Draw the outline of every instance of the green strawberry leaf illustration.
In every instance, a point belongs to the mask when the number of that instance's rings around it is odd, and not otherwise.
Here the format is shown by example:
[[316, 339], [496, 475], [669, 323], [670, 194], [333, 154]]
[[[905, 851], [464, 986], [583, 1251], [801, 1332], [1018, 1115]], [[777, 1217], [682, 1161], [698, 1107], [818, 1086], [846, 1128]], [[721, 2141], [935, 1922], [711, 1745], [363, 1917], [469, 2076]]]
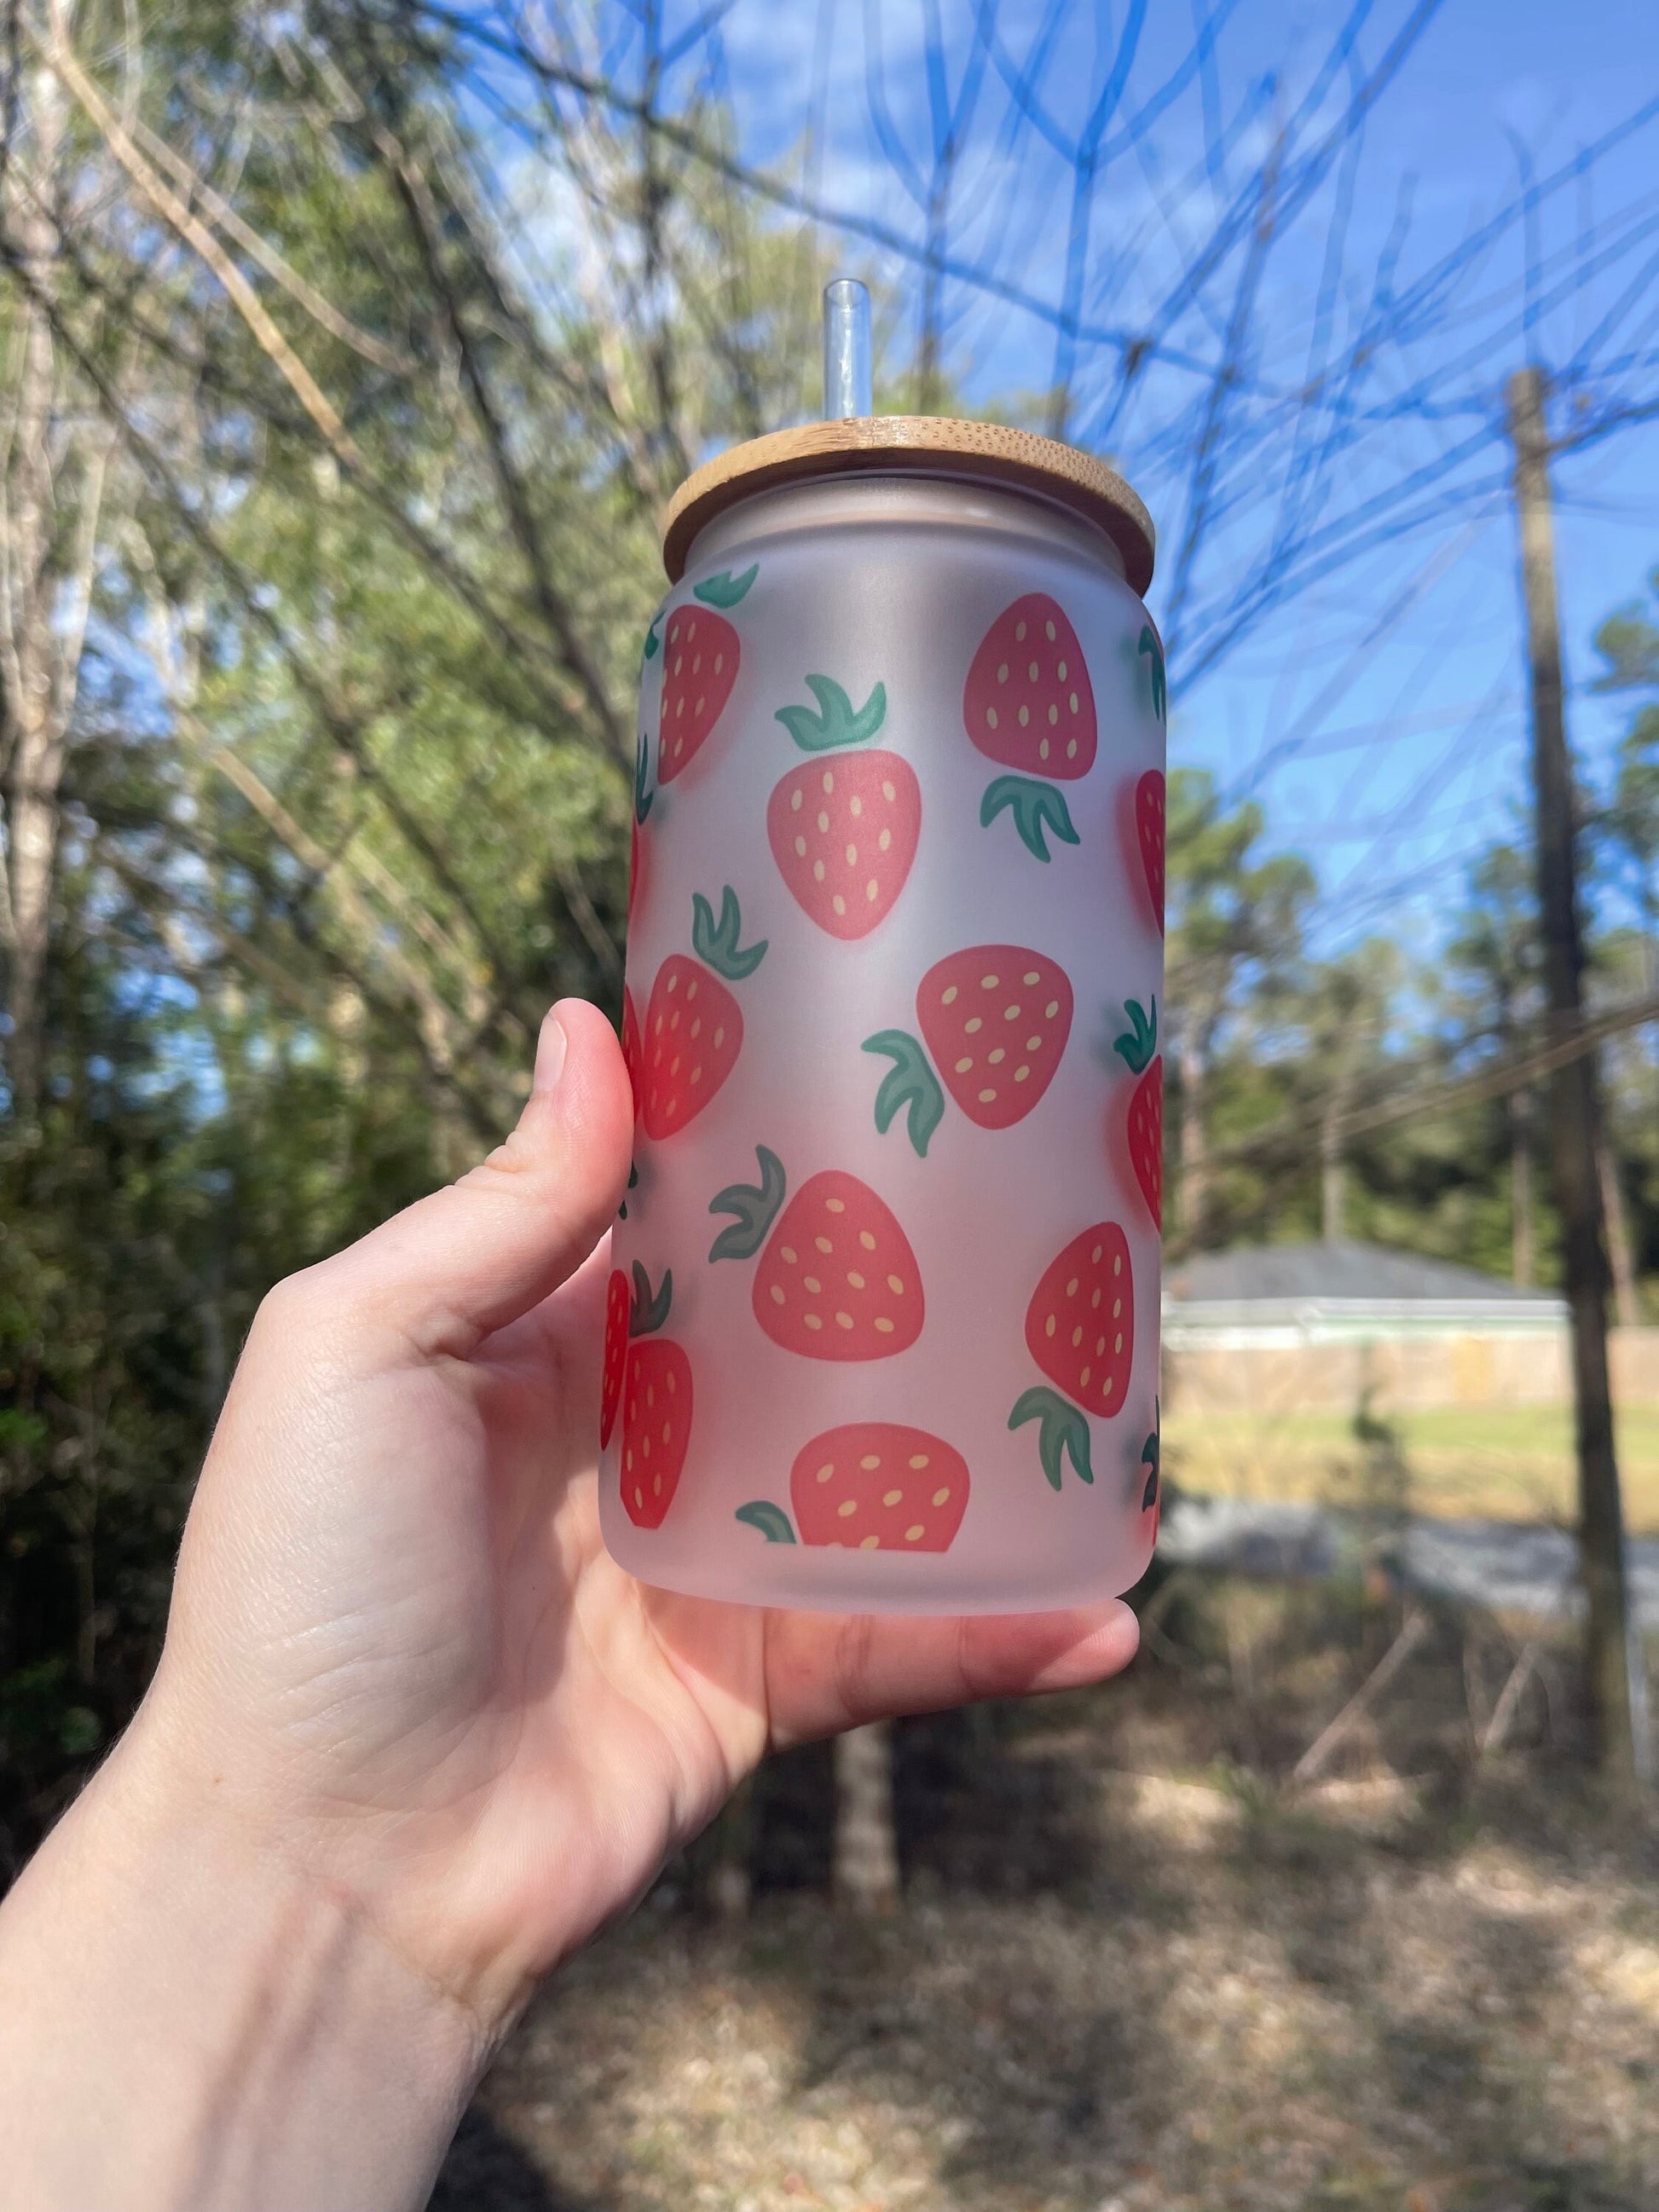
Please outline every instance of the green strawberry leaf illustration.
[[726, 610], [735, 606], [744, 598], [758, 574], [757, 562], [736, 577], [729, 571], [722, 572], [693, 586], [694, 596], [702, 602], [719, 609]]
[[629, 1332], [630, 1338], [653, 1333], [660, 1328], [667, 1319], [672, 1300], [672, 1269], [665, 1270], [659, 1286], [653, 1297], [648, 1275], [641, 1262], [635, 1261], [632, 1266], [633, 1292], [630, 1304]]
[[658, 633], [664, 611], [659, 609], [647, 629], [643, 648], [643, 660], [648, 663], [660, 649], [660, 640]]
[[921, 1044], [906, 1032], [890, 1029], [873, 1035], [862, 1043], [863, 1051], [889, 1057], [896, 1063], [882, 1079], [874, 1104], [874, 1120], [878, 1133], [884, 1135], [901, 1109], [908, 1109], [908, 1133], [917, 1155], [925, 1158], [929, 1140], [943, 1118], [945, 1103], [942, 1090]]
[[794, 1544], [797, 1540], [792, 1525], [786, 1513], [773, 1502], [757, 1499], [736, 1509], [735, 1516], [738, 1521], [759, 1530], [769, 1543]]
[[1125, 1003], [1125, 1014], [1131, 1024], [1130, 1030], [1115, 1039], [1114, 1049], [1121, 1055], [1132, 1073], [1138, 1075], [1143, 1073], [1151, 1063], [1157, 1048], [1157, 1012], [1155, 997], [1150, 1000], [1150, 1015], [1134, 1000]]
[[1062, 842], [1076, 846], [1079, 842], [1063, 796], [1053, 785], [1008, 774], [994, 780], [985, 792], [980, 811], [981, 825], [988, 828], [1003, 809], [1011, 809], [1020, 839], [1036, 859], [1047, 862], [1051, 859], [1044, 837], [1045, 828]]
[[759, 1186], [732, 1185], [720, 1191], [708, 1205], [710, 1214], [729, 1213], [735, 1217], [732, 1224], [720, 1231], [708, 1254], [710, 1262], [728, 1259], [749, 1259], [758, 1252], [782, 1203], [787, 1183], [781, 1163], [768, 1147], [758, 1146], [756, 1152], [762, 1177]]
[[648, 738], [642, 730], [637, 738], [634, 791], [635, 817], [636, 823], [642, 825], [646, 820], [655, 797], [655, 787], [648, 787], [649, 775]]
[[804, 681], [819, 703], [817, 714], [804, 706], [791, 706], [778, 710], [775, 718], [784, 724], [796, 744], [806, 752], [817, 752], [867, 742], [881, 727], [885, 718], [886, 696], [884, 684], [877, 682], [863, 708], [855, 711], [847, 691], [831, 678], [819, 674], [808, 674]]
[[1161, 724], [1166, 721], [1167, 695], [1165, 664], [1162, 649], [1152, 626], [1144, 626], [1139, 640], [1138, 653], [1151, 656], [1151, 673], [1153, 710]]
[[697, 957], [720, 975], [732, 981], [745, 979], [757, 968], [769, 948], [769, 939], [762, 939], [747, 947], [740, 946], [741, 915], [736, 893], [729, 884], [723, 888], [720, 915], [717, 925], [709, 902], [700, 892], [693, 895], [694, 920], [691, 942]]
[[1093, 1482], [1089, 1430], [1084, 1415], [1053, 1389], [1040, 1386], [1027, 1389], [1016, 1402], [1009, 1418], [1008, 1427], [1012, 1431], [1033, 1419], [1039, 1421], [1038, 1453], [1045, 1476], [1055, 1492], [1061, 1488], [1063, 1455], [1069, 1455], [1078, 1477], [1087, 1485]]

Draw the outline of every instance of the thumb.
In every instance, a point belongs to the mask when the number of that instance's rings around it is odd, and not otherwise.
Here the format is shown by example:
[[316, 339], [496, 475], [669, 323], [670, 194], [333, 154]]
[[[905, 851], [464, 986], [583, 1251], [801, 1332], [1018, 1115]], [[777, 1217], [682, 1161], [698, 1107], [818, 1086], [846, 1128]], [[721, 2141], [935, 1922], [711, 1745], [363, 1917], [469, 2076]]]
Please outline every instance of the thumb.
[[579, 999], [559, 1001], [542, 1024], [532, 1090], [515, 1129], [487, 1158], [455, 1183], [416, 1203], [325, 1265], [331, 1287], [371, 1331], [396, 1336], [426, 1356], [469, 1357], [483, 1337], [518, 1318], [556, 1289], [587, 1256], [617, 1212], [629, 1170], [634, 1120], [631, 1085], [615, 1033], [600, 1010]]

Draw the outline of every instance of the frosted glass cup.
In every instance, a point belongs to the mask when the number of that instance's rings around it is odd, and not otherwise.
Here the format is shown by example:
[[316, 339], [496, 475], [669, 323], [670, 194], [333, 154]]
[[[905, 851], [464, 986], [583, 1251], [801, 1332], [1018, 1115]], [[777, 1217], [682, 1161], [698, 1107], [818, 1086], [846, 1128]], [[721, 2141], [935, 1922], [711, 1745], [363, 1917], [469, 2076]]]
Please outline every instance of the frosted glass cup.
[[1162, 647], [1139, 598], [1152, 574], [1152, 526], [1129, 488], [1091, 459], [1046, 440], [976, 424], [869, 417], [778, 434], [714, 462], [684, 487], [665, 544], [672, 587], [645, 641], [623, 1028], [637, 1111], [635, 1173], [612, 1243], [602, 1412], [601, 1516], [612, 1556], [648, 1583], [752, 1603], [865, 1611], [996, 1611], [1064, 1607], [1122, 1591], [1144, 1572], [1158, 1527], [1165, 689]]

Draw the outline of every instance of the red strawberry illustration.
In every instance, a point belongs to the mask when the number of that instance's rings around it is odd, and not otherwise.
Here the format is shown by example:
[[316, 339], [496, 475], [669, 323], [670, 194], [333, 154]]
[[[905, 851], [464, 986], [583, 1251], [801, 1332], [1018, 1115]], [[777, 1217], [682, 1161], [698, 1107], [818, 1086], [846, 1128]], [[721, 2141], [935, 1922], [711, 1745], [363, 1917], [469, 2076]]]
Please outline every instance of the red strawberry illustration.
[[1068, 844], [1079, 842], [1061, 793], [1032, 778], [1070, 781], [1085, 775], [1097, 757], [1097, 724], [1092, 689], [1077, 633], [1056, 600], [1040, 593], [1025, 595], [1004, 610], [985, 633], [971, 663], [963, 693], [963, 721], [972, 744], [986, 756], [1018, 773], [998, 778], [988, 787], [981, 808], [981, 824], [988, 827], [1004, 808], [1011, 809], [1020, 838], [1038, 860], [1049, 860], [1045, 829]]
[[[970, 1486], [968, 1464], [952, 1447], [925, 1430], [890, 1422], [866, 1421], [837, 1426], [814, 1437], [799, 1452], [791, 1468], [791, 1497], [802, 1544], [868, 1550], [945, 1552], [953, 1541], [965, 1511]], [[760, 1530], [771, 1541], [792, 1543], [798, 1540], [787, 1513], [764, 1499], [738, 1508], [735, 1517]]]
[[672, 954], [658, 972], [650, 994], [641, 1044], [637, 1086], [645, 1133], [657, 1140], [675, 1134], [707, 1106], [728, 1078], [741, 1050], [744, 1026], [736, 998], [720, 978], [739, 981], [753, 973], [768, 949], [768, 939], [742, 947], [740, 908], [733, 889], [726, 885], [718, 925], [708, 902], [701, 894], [694, 895], [693, 946], [698, 959]]
[[988, 1130], [1009, 1127], [1029, 1114], [1047, 1090], [1064, 1053], [1073, 1018], [1073, 996], [1069, 979], [1058, 963], [1028, 947], [994, 944], [971, 947], [947, 956], [927, 972], [916, 992], [917, 1018], [927, 1050], [902, 1030], [884, 1030], [866, 1040], [862, 1048], [895, 1061], [877, 1093], [874, 1121], [884, 1134], [902, 1107], [907, 1109], [908, 1134], [921, 1157], [945, 1111], [939, 1078], [969, 1119]]
[[1164, 775], [1159, 770], [1149, 770], [1138, 780], [1134, 794], [1134, 809], [1137, 836], [1149, 895], [1160, 933], [1164, 930], [1166, 788]]
[[709, 608], [732, 609], [745, 596], [757, 573], [757, 562], [737, 577], [726, 571], [694, 586], [694, 598], [702, 605], [681, 605], [669, 617], [665, 638], [659, 722], [658, 780], [664, 786], [675, 781], [690, 764], [717, 724], [735, 685], [742, 656], [738, 633], [721, 614], [705, 611]]
[[611, 1273], [608, 1284], [602, 1376], [602, 1398], [599, 1440], [602, 1451], [608, 1444], [622, 1396], [628, 1352], [630, 1301], [629, 1279], [619, 1270]]
[[622, 1049], [633, 1091], [635, 1118], [639, 1115], [641, 1091], [641, 1037], [636, 1007], [630, 991], [625, 984], [623, 1004]]
[[886, 706], [885, 688], [878, 682], [863, 708], [855, 711], [845, 690], [825, 676], [813, 674], [804, 680], [818, 702], [818, 714], [801, 705], [781, 708], [777, 714], [801, 750], [816, 756], [840, 752], [836, 761], [814, 759], [793, 769], [774, 787], [768, 806], [769, 841], [787, 887], [807, 916], [832, 936], [852, 940], [866, 935], [888, 914], [908, 879], [921, 833], [921, 791], [914, 770], [898, 754], [884, 750], [846, 753], [845, 748], [864, 745], [883, 725]]
[[1080, 1480], [1093, 1482], [1086, 1413], [1103, 1418], [1121, 1411], [1133, 1358], [1133, 1317], [1130, 1257], [1126, 1237], [1117, 1224], [1100, 1223], [1081, 1233], [1065, 1248], [1046, 1270], [1029, 1304], [1025, 1330], [1027, 1346], [1036, 1362], [1056, 1389], [1037, 1386], [1023, 1393], [1009, 1417], [1011, 1431], [1034, 1419], [1039, 1422], [1039, 1456], [1051, 1487], [1060, 1488], [1062, 1455], [1069, 1456]]
[[1132, 1027], [1115, 1041], [1115, 1048], [1139, 1079], [1131, 1096], [1127, 1119], [1127, 1137], [1131, 1165], [1155, 1225], [1160, 1229], [1163, 1170], [1163, 1062], [1157, 1054], [1157, 1000], [1152, 999], [1150, 1016], [1135, 1000], [1126, 1002], [1125, 1013]]
[[654, 788], [648, 787], [648, 744], [644, 732], [640, 732], [637, 743], [633, 819], [630, 827], [630, 860], [627, 915], [631, 924], [636, 909], [643, 905], [645, 888], [644, 875], [647, 846], [641, 833], [655, 797]]
[[629, 1343], [622, 1392], [621, 1497], [626, 1512], [637, 1527], [653, 1529], [661, 1523], [674, 1498], [689, 1446], [693, 1413], [693, 1381], [690, 1361], [682, 1346], [655, 1335], [668, 1316], [672, 1294], [672, 1271], [665, 1271], [654, 1297], [645, 1269], [635, 1262], [629, 1328]]
[[710, 1248], [710, 1261], [760, 1256], [751, 1295], [756, 1317], [765, 1334], [783, 1348], [812, 1358], [844, 1361], [884, 1358], [907, 1349], [921, 1334], [926, 1309], [916, 1255], [896, 1217], [869, 1186], [844, 1170], [824, 1170], [811, 1177], [783, 1208], [787, 1184], [782, 1164], [769, 1147], [756, 1147], [762, 1180], [758, 1186], [735, 1185], [718, 1192], [708, 1211], [736, 1217]]

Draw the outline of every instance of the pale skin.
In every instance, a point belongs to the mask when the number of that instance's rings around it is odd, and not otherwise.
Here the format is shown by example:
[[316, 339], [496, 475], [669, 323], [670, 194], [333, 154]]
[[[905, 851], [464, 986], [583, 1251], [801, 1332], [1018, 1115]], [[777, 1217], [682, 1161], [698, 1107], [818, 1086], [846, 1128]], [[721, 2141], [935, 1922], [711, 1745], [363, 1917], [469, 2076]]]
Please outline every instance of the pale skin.
[[635, 1582], [610, 1561], [599, 1536], [595, 1453], [607, 1231], [629, 1171], [632, 1101], [616, 1038], [596, 1009], [566, 1000], [543, 1027], [534, 1087], [514, 1134], [473, 1172], [270, 1294], [257, 1316], [205, 1463], [184, 1538], [161, 1664], [133, 1725], [0, 1906], [0, 2165], [10, 2212], [398, 2212], [423, 2204], [453, 2127], [491, 2055], [540, 1978], [630, 1904], [766, 1751], [887, 1715], [1095, 1681], [1127, 1663], [1137, 1634], [1127, 1608], [952, 1620], [785, 1613], [668, 1595]]

